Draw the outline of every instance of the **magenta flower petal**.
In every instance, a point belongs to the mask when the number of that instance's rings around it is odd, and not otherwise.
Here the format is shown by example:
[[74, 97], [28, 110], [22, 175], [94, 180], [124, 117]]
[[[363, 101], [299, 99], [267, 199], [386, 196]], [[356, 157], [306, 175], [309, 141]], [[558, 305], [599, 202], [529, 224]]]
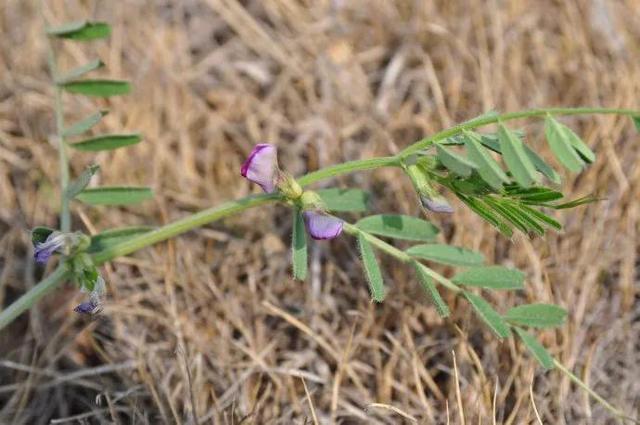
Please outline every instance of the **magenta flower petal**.
[[313, 211], [306, 211], [303, 213], [307, 230], [313, 239], [320, 240], [326, 240], [335, 238], [343, 231], [343, 221], [337, 218]]
[[53, 254], [55, 252], [62, 248], [65, 242], [65, 235], [59, 232], [53, 231], [47, 238], [45, 242], [39, 243], [35, 246], [34, 253], [34, 257], [36, 262], [42, 264], [46, 263]]
[[437, 213], [453, 213], [454, 209], [448, 203], [444, 198], [430, 198], [425, 196], [421, 196], [420, 199], [422, 204], [424, 208], [428, 209], [430, 211]]
[[276, 187], [276, 182], [278, 170], [277, 157], [277, 150], [275, 146], [270, 144], [257, 144], [254, 148], [248, 158], [243, 164], [241, 168], [241, 175], [251, 181], [260, 185], [265, 192], [269, 193], [274, 191]]

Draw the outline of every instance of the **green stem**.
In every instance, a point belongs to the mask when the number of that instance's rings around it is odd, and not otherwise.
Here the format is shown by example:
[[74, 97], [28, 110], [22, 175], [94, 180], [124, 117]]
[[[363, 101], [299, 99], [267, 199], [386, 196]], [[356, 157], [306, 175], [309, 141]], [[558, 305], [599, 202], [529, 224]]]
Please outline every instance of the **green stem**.
[[217, 220], [236, 214], [245, 210], [280, 200], [281, 196], [278, 194], [260, 194], [239, 199], [239, 200], [226, 202], [216, 207], [204, 210], [166, 225], [150, 232], [142, 234], [127, 240], [121, 243], [105, 249], [93, 255], [93, 261], [98, 265], [113, 259], [117, 257], [129, 254], [156, 243], [169, 239], [173, 237]]
[[405, 158], [412, 154], [429, 147], [435, 142], [460, 134], [464, 130], [474, 129], [480, 127], [496, 123], [499, 121], [508, 121], [518, 119], [544, 116], [548, 114], [555, 115], [575, 115], [598, 114], [612, 114], [632, 116], [637, 116], [640, 112], [636, 110], [627, 109], [592, 107], [580, 107], [578, 108], [540, 108], [501, 114], [482, 116], [473, 119], [437, 133], [412, 144], [398, 154], [398, 158]]
[[63, 263], [55, 270], [26, 293], [16, 300], [0, 313], [0, 330], [9, 324], [22, 313], [30, 308], [41, 298], [58, 286], [63, 281], [69, 277], [69, 272], [67, 268]]
[[300, 185], [304, 187], [321, 180], [358, 171], [370, 170], [385, 167], [401, 166], [398, 158], [394, 156], [390, 157], [384, 157], [356, 160], [343, 163], [327, 167], [307, 174], [301, 177], [297, 180]]

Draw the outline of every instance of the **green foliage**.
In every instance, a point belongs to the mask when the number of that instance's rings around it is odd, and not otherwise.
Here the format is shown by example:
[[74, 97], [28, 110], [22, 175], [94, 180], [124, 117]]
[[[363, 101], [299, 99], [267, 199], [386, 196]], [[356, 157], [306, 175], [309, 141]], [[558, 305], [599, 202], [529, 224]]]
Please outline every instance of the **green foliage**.
[[416, 258], [424, 259], [444, 264], [458, 266], [476, 266], [484, 264], [484, 255], [475, 251], [443, 244], [421, 244], [409, 248], [405, 251], [409, 255]]
[[507, 176], [497, 163], [486, 150], [482, 145], [480, 136], [477, 134], [469, 131], [465, 131], [465, 144], [469, 157], [478, 167], [478, 173], [486, 183], [490, 185], [494, 190], [501, 191], [503, 183], [508, 183], [509, 180]]
[[550, 147], [556, 157], [565, 167], [574, 172], [578, 172], [583, 168], [584, 163], [574, 148], [570, 137], [567, 131], [567, 128], [550, 115], [548, 115], [545, 121], [545, 134]]
[[144, 226], [131, 226], [133, 227], [128, 227], [112, 229], [102, 232], [92, 236], [90, 245], [87, 252], [92, 253], [107, 249], [111, 247], [119, 244], [127, 240], [145, 233], [152, 231], [154, 227]]
[[448, 169], [454, 173], [464, 177], [469, 177], [474, 170], [478, 168], [477, 165], [468, 159], [448, 149], [441, 145], [436, 145], [437, 152], [437, 156], [440, 162]]
[[362, 262], [367, 280], [369, 284], [372, 299], [376, 302], [382, 302], [386, 295], [381, 272], [371, 244], [368, 242], [364, 233], [358, 232], [357, 238], [361, 256]]
[[479, 296], [469, 292], [465, 291], [463, 293], [478, 315], [488, 326], [495, 334], [499, 339], [508, 338], [511, 334], [508, 326], [497, 312], [493, 309], [489, 303]]
[[538, 177], [534, 166], [524, 148], [524, 143], [500, 122], [498, 132], [499, 142], [504, 160], [516, 182], [521, 186], [526, 188], [529, 187], [538, 181]]
[[89, 130], [99, 123], [102, 118], [108, 114], [108, 110], [102, 110], [97, 112], [65, 129], [63, 133], [63, 137], [70, 137], [79, 135]]
[[153, 193], [150, 188], [140, 187], [100, 187], [82, 190], [75, 198], [82, 202], [91, 205], [126, 205], [138, 203], [149, 199], [153, 197]]
[[549, 328], [561, 326], [565, 322], [567, 314], [566, 310], [556, 305], [550, 304], [536, 303], [517, 306], [512, 308], [506, 313], [505, 318], [508, 322], [518, 325], [539, 328]]
[[305, 280], [307, 275], [308, 262], [307, 257], [307, 243], [304, 219], [301, 210], [297, 209], [296, 210], [293, 216], [292, 243], [292, 253], [293, 275], [295, 279], [301, 280]]
[[130, 92], [131, 88], [130, 83], [126, 81], [99, 79], [76, 80], [62, 83], [61, 87], [68, 92], [71, 93], [97, 97], [108, 97], [127, 94]]
[[67, 73], [63, 77], [59, 77], [56, 81], [57, 84], [62, 84], [70, 82], [76, 80], [81, 77], [90, 72], [103, 67], [104, 63], [99, 59], [97, 59], [79, 67], [73, 69]]
[[110, 134], [106, 135], [103, 135], [91, 138], [75, 143], [68, 145], [76, 150], [93, 152], [117, 149], [118, 148], [133, 145], [139, 143], [142, 139], [141, 134]]
[[434, 284], [433, 279], [425, 272], [425, 266], [414, 260], [412, 263], [422, 287], [429, 298], [434, 305], [439, 315], [444, 318], [450, 316], [450, 311]]
[[356, 223], [356, 227], [368, 233], [399, 239], [414, 241], [430, 242], [436, 239], [439, 232], [438, 228], [426, 221], [412, 216], [382, 214], [384, 215], [376, 215], [367, 217], [360, 220]]
[[452, 279], [453, 282], [460, 285], [476, 287], [480, 287], [488, 289], [524, 289], [523, 281], [525, 277], [524, 273], [516, 269], [512, 269], [500, 266], [485, 266], [483, 267], [475, 267], [455, 275]]
[[64, 195], [67, 199], [71, 200], [77, 196], [87, 187], [89, 183], [91, 178], [97, 173], [99, 169], [99, 165], [90, 165], [82, 172], [78, 178], [70, 183], [66, 189]]
[[80, 41], [87, 41], [109, 37], [111, 33], [111, 28], [107, 23], [101, 22], [75, 21], [56, 27], [51, 27], [46, 30], [47, 34], [55, 37]]
[[366, 192], [360, 189], [352, 188], [347, 189], [337, 188], [330, 188], [316, 191], [324, 203], [328, 211], [339, 212], [363, 212], [368, 210], [369, 206], [370, 195]]
[[527, 348], [533, 356], [539, 363], [543, 368], [547, 370], [551, 369], [555, 367], [553, 358], [541, 343], [533, 336], [524, 330], [517, 327], [513, 327], [516, 333]]

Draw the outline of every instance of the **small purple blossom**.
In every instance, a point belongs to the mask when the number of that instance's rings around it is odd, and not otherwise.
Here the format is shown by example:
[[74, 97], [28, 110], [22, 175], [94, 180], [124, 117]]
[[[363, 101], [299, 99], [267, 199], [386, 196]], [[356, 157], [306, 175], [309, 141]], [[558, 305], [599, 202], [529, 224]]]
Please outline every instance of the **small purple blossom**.
[[423, 206], [425, 208], [432, 212], [439, 213], [452, 213], [455, 212], [453, 208], [444, 198], [440, 197], [435, 198], [424, 196], [420, 196], [420, 199]]
[[332, 239], [340, 235], [343, 229], [343, 221], [337, 218], [315, 211], [305, 211], [303, 214], [307, 230], [313, 239], [320, 240], [325, 240]]
[[265, 192], [270, 193], [276, 189], [276, 185], [278, 173], [277, 150], [275, 146], [270, 144], [259, 144], [254, 147], [247, 160], [243, 164], [241, 168], [241, 175], [251, 181], [258, 184]]
[[36, 244], [34, 251], [34, 257], [36, 262], [41, 264], [45, 264], [53, 254], [55, 252], [60, 250], [64, 246], [66, 238], [64, 234], [59, 232], [52, 232], [45, 241], [40, 243]]
[[[88, 299], [78, 305], [74, 308], [74, 312], [81, 314], [96, 314], [101, 311], [102, 307], [102, 299], [106, 292], [106, 287], [104, 279], [99, 275], [94, 285], [94, 289], [89, 293]], [[82, 291], [86, 291], [83, 287]]]

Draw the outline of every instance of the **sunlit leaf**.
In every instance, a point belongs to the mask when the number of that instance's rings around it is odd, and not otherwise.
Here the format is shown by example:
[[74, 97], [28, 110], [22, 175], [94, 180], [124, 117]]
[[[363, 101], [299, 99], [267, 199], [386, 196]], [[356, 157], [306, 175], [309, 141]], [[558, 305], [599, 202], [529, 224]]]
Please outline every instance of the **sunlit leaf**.
[[464, 177], [470, 176], [473, 170], [477, 168], [477, 165], [468, 159], [440, 145], [437, 145], [437, 156], [441, 163], [448, 169], [454, 173]]
[[595, 154], [581, 139], [575, 132], [568, 127], [561, 124], [566, 135], [566, 136], [573, 147], [577, 152], [584, 162], [591, 163], [595, 162]]
[[403, 215], [376, 215], [363, 218], [356, 223], [356, 226], [363, 231], [381, 236], [414, 241], [420, 241], [429, 242], [434, 240], [437, 236], [439, 232], [438, 228], [426, 221], [415, 217]]
[[461, 285], [486, 288], [489, 289], [524, 289], [523, 285], [525, 274], [519, 270], [498, 266], [486, 266], [482, 267], [475, 267], [459, 273], [454, 276], [452, 280], [453, 282]]
[[499, 141], [503, 158], [515, 180], [521, 187], [529, 187], [537, 181], [537, 173], [524, 148], [524, 143], [500, 122], [498, 131]]
[[111, 33], [111, 28], [107, 23], [101, 22], [75, 21], [56, 27], [51, 27], [46, 30], [47, 34], [55, 37], [82, 41], [86, 41], [108, 37]]
[[535, 303], [537, 304], [529, 304], [513, 307], [506, 313], [505, 318], [508, 322], [518, 325], [539, 328], [549, 328], [561, 326], [564, 323], [567, 316], [567, 311], [559, 306], [551, 304]]
[[381, 272], [371, 244], [367, 241], [366, 236], [362, 233], [358, 233], [357, 239], [365, 272], [366, 277], [369, 284], [372, 299], [377, 302], [382, 302], [385, 297], [385, 290]]
[[65, 137], [69, 137], [79, 135], [89, 130], [99, 123], [102, 118], [108, 114], [108, 110], [102, 110], [80, 121], [65, 129], [63, 135]]
[[489, 303], [479, 296], [469, 292], [464, 291], [463, 294], [470, 303], [478, 315], [499, 338], [508, 338], [511, 334], [508, 325], [503, 320], [501, 316], [493, 309]]
[[414, 257], [433, 261], [444, 264], [459, 266], [473, 266], [482, 265], [484, 261], [484, 257], [481, 253], [463, 248], [442, 244], [421, 244], [409, 248], [405, 252]]
[[99, 151], [110, 150], [139, 143], [142, 139], [141, 134], [111, 134], [107, 135], [103, 135], [84, 140], [80, 142], [69, 144], [70, 147], [82, 151], [93, 151], [91, 152]]
[[545, 121], [545, 132], [546, 138], [552, 151], [556, 157], [565, 167], [574, 172], [578, 172], [583, 168], [584, 164], [580, 157], [575, 150], [563, 126], [549, 114]]
[[510, 181], [498, 164], [485, 149], [482, 145], [480, 140], [480, 136], [472, 132], [465, 132], [465, 143], [469, 157], [478, 167], [478, 173], [482, 178], [486, 182], [492, 187], [499, 191], [502, 189], [502, 184]]
[[57, 84], [63, 84], [77, 79], [90, 72], [100, 68], [104, 66], [104, 63], [99, 59], [97, 59], [77, 68], [73, 69], [66, 74], [62, 77], [58, 78], [56, 81]]
[[429, 298], [434, 305], [438, 314], [442, 317], [447, 317], [451, 314], [449, 308], [440, 295], [432, 279], [425, 271], [425, 266], [415, 261], [412, 263], [422, 287]]
[[93, 175], [97, 173], [99, 169], [99, 165], [89, 165], [80, 175], [80, 176], [69, 184], [64, 194], [67, 199], [73, 199], [86, 188], [90, 181]]
[[330, 188], [316, 191], [329, 211], [340, 212], [363, 212], [368, 209], [369, 199], [370, 197], [368, 193], [362, 190], [354, 188], [345, 189], [339, 188]]
[[307, 275], [308, 262], [307, 257], [307, 244], [306, 233], [303, 215], [300, 210], [296, 210], [294, 214], [294, 218], [292, 236], [292, 253], [293, 275], [295, 279], [301, 280], [305, 280]]
[[138, 203], [153, 198], [153, 193], [150, 188], [140, 187], [100, 187], [94, 188], [86, 189], [78, 194], [76, 198], [85, 203], [91, 205], [126, 205]]
[[542, 344], [532, 335], [520, 328], [516, 327], [514, 329], [516, 333], [527, 348], [533, 356], [539, 363], [544, 369], [550, 369], [554, 368], [554, 362], [552, 357]]
[[131, 88], [130, 83], [126, 81], [98, 79], [91, 80], [88, 79], [84, 80], [75, 80], [61, 84], [61, 87], [65, 90], [70, 93], [99, 97], [107, 97], [126, 94], [130, 92]]

